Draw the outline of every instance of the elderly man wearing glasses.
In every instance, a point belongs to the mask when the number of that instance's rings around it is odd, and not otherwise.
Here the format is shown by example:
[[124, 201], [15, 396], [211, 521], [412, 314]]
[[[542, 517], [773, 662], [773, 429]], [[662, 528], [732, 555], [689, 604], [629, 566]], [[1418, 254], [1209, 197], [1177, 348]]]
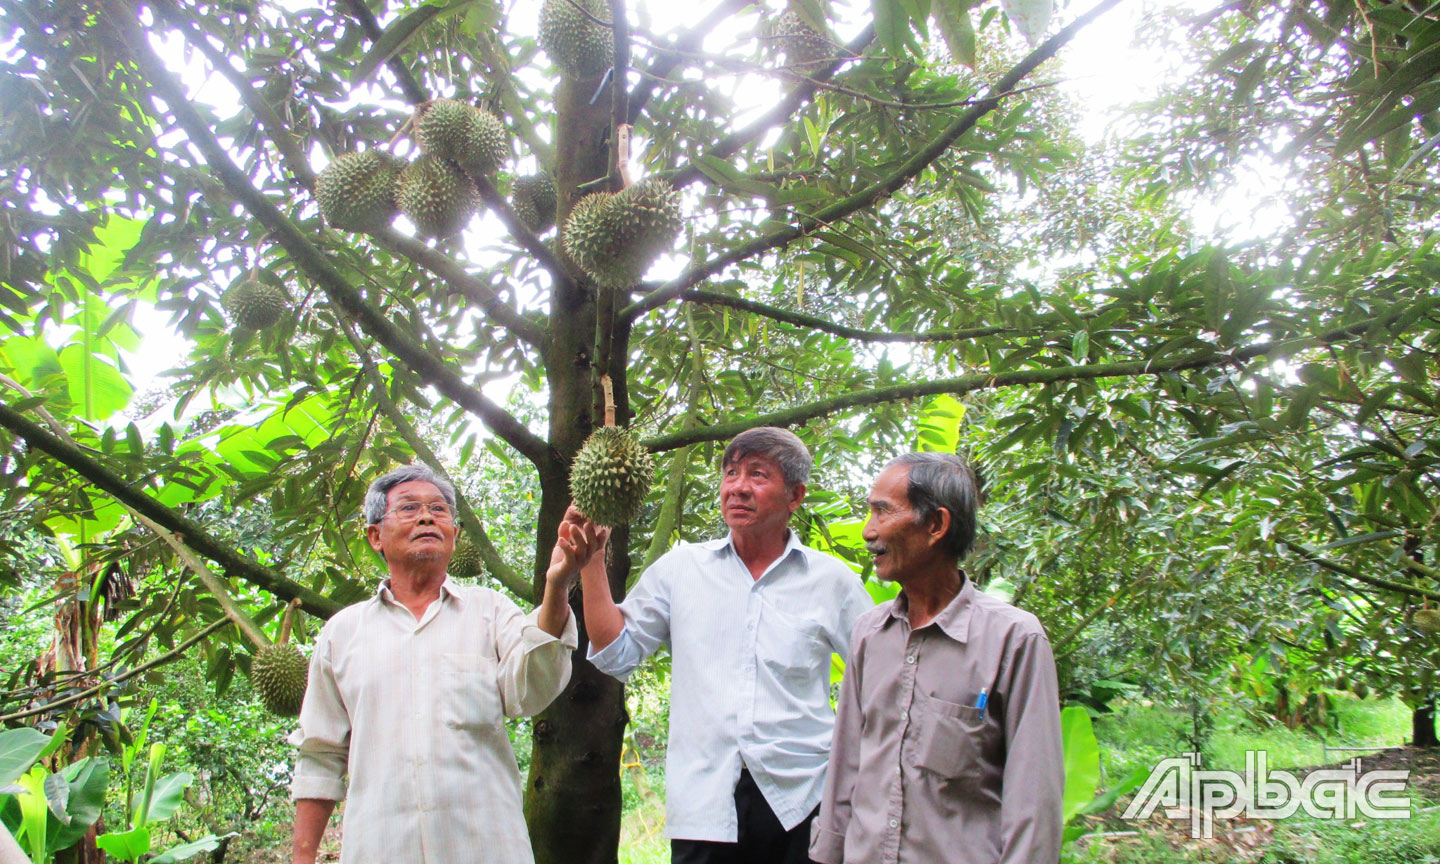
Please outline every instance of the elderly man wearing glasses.
[[566, 597], [578, 571], [601, 545], [583, 531], [557, 549], [540, 607], [527, 616], [507, 597], [488, 588], [458, 585], [446, 577], [458, 530], [453, 486], [421, 465], [399, 468], [372, 482], [365, 499], [366, 537], [389, 571], [375, 596], [332, 617], [316, 640], [299, 727], [290, 740], [300, 749], [291, 793], [297, 804], [293, 850], [295, 864], [311, 864], [336, 801], [346, 797], [341, 864], [381, 861], [532, 863], [533, 857], [523, 816], [518, 770], [503, 718], [534, 715], [545, 708], [567, 684], [578, 633]]

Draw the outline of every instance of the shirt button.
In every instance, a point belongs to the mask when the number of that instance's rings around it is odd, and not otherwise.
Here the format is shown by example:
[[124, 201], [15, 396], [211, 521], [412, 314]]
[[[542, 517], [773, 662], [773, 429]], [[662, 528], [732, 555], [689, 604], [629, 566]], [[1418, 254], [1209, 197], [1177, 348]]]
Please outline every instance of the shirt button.
[[913, 654], [906, 657], [906, 663], [912, 665], [916, 662], [916, 658]]
[[895, 819], [890, 819], [888, 823], [889, 827], [893, 828], [898, 827], [898, 821]]

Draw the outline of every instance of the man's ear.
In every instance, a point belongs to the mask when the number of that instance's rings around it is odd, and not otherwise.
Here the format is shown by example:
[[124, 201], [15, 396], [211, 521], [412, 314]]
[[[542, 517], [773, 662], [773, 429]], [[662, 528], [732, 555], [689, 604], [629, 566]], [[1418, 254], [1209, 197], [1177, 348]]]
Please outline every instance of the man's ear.
[[380, 527], [379, 523], [366, 525], [366, 538], [373, 550], [380, 554], [383, 560], [384, 556], [380, 541]]
[[790, 497], [788, 504], [789, 513], [793, 515], [804, 500], [807, 489], [806, 483], [797, 483], [788, 490]]
[[927, 525], [927, 545], [934, 547], [943, 543], [948, 532], [952, 521], [952, 516], [948, 508], [939, 506]]

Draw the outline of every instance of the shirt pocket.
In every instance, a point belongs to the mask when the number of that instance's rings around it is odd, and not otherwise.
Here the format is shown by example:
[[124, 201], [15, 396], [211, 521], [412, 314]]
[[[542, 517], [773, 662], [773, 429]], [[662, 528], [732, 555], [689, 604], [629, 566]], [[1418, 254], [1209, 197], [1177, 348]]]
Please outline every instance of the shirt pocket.
[[[807, 684], [817, 679], [817, 669], [823, 668], [827, 670], [829, 650], [820, 625], [813, 621], [781, 612], [769, 604], [763, 608], [756, 640], [757, 662], [773, 673], [777, 679], [794, 684]], [[822, 676], [828, 685], [828, 676]]]
[[441, 691], [437, 696], [442, 723], [451, 728], [473, 730], [498, 727], [502, 721], [502, 710], [497, 677], [497, 665], [491, 657], [479, 654], [441, 654], [440, 685]]
[[947, 779], [982, 778], [997, 730], [986, 722], [980, 709], [973, 704], [959, 704], [925, 695], [915, 754], [916, 767]]

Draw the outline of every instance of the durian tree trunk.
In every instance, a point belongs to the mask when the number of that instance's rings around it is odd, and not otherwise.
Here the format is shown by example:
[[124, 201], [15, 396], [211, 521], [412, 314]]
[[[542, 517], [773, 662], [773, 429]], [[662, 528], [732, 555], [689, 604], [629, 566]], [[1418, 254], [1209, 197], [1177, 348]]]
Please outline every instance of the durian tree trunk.
[[[537, 864], [613, 864], [617, 859], [622, 806], [619, 771], [623, 732], [627, 721], [623, 686], [585, 661], [588, 643], [578, 589], [570, 604], [581, 630], [571, 680], [565, 691], [534, 722], [531, 764], [525, 798], [525, 813]], [[561, 468], [543, 477], [536, 548], [535, 597], [542, 597], [545, 571], [558, 526], [569, 503], [568, 466], [571, 458], [601, 418], [599, 373], [612, 355], [610, 326], [597, 327], [598, 307], [612, 308], [613, 302], [600, 303], [596, 290], [571, 268], [573, 283], [555, 286], [551, 312], [552, 341], [545, 360], [549, 388], [549, 441]], [[556, 162], [552, 167], [559, 203], [557, 215], [560, 225], [581, 193], [576, 187], [606, 176], [609, 171], [610, 98], [608, 89], [591, 105], [599, 80], [580, 81], [563, 78], [556, 94]], [[612, 592], [618, 601], [623, 595], [629, 568], [628, 531], [613, 531], [607, 563]], [[617, 422], [624, 424], [629, 420], [623, 377], [617, 380]]]
[[1429, 694], [1421, 703], [1412, 708], [1412, 736], [1411, 745], [1417, 747], [1435, 747], [1440, 746], [1440, 740], [1436, 733], [1436, 698], [1434, 694]]

